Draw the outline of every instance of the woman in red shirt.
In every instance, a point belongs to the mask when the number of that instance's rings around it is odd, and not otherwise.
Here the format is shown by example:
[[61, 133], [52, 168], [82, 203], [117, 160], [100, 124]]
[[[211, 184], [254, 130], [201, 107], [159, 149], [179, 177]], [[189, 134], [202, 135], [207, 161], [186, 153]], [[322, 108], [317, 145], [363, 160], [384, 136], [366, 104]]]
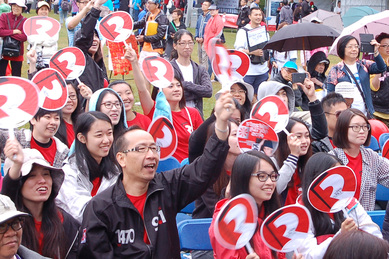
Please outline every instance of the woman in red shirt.
[[259, 229], [264, 219], [280, 206], [276, 190], [276, 184], [279, 177], [278, 171], [271, 159], [262, 152], [254, 151], [249, 151], [238, 156], [232, 168], [230, 184], [230, 194], [231, 198], [244, 193], [249, 194], [254, 198], [258, 207], [258, 225], [257, 230], [250, 241], [255, 253], [249, 255], [245, 248], [237, 250], [232, 250], [225, 248], [216, 241], [214, 230], [213, 231], [216, 218], [219, 213], [221, 208], [229, 199], [220, 200], [216, 205], [212, 223], [209, 230], [210, 238], [215, 258], [254, 258], [257, 256], [262, 259], [285, 258], [285, 254], [276, 252], [267, 247], [261, 237]]

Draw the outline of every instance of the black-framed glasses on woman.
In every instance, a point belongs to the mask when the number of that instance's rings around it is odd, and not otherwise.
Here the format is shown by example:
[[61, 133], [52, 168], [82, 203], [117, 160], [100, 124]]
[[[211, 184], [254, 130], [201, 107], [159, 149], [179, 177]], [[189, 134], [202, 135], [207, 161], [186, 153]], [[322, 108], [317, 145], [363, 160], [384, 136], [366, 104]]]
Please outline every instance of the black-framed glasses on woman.
[[112, 102], [104, 102], [106, 103], [101, 103], [101, 105], [103, 105], [108, 109], [112, 109], [114, 105], [117, 109], [120, 109], [122, 107], [122, 103], [120, 102], [110, 103]]
[[365, 132], [370, 130], [371, 128], [369, 124], [365, 125], [352, 125], [348, 127], [350, 128], [355, 132], [360, 132], [361, 129]]
[[275, 172], [273, 172], [269, 174], [264, 172], [259, 171], [256, 173], [251, 174], [252, 176], [256, 176], [260, 182], [266, 182], [269, 176], [272, 182], [276, 182], [279, 178], [279, 173]]

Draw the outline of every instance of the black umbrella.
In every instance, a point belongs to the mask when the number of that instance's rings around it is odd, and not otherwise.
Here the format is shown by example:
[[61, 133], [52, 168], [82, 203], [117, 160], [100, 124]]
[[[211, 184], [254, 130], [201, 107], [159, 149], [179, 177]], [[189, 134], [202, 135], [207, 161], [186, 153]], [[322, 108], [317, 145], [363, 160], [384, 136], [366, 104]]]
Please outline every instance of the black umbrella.
[[289, 25], [282, 28], [281, 30], [277, 31], [264, 47], [264, 49], [270, 49], [275, 50], [281, 52], [293, 50], [312, 50], [318, 48], [327, 46], [331, 46], [332, 44], [339, 35], [335, 30], [325, 25], [312, 23], [299, 23], [297, 24]]

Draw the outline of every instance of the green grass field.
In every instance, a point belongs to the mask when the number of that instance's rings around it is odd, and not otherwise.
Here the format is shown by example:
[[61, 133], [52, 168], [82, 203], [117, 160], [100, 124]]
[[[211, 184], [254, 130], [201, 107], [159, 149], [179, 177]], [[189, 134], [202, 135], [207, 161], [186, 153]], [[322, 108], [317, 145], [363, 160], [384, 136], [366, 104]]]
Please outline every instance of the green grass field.
[[[235, 40], [236, 34], [236, 30], [226, 28], [224, 32], [226, 43], [227, 48], [233, 48]], [[66, 25], [62, 25], [59, 38], [58, 45], [58, 50], [68, 46], [67, 32], [65, 26]], [[204, 98], [204, 116], [207, 117], [211, 114], [210, 113], [214, 106], [214, 98]], [[134, 93], [137, 103], [139, 100], [136, 88], [133, 79], [132, 71], [128, 74], [123, 77], [127, 81], [133, 86]], [[28, 64], [25, 61], [22, 68], [22, 77], [28, 78], [27, 77]], [[339, 58], [334, 56], [328, 56], [331, 62], [330, 67], [334, 64], [339, 63]], [[192, 54], [192, 59], [196, 62], [198, 62], [197, 51], [197, 45], [196, 45]], [[213, 89], [214, 95], [219, 89], [220, 91], [221, 86], [217, 81], [213, 85]], [[107, 56], [107, 47], [104, 47], [104, 58], [106, 67], [108, 63]], [[23, 14], [24, 17], [28, 18], [36, 15], [35, 10], [31, 10], [31, 14]], [[121, 75], [113, 76], [113, 73], [110, 81], [118, 80], [123, 78]], [[49, 16], [59, 20], [59, 15], [54, 14], [52, 10]], [[134, 109], [139, 112], [143, 112], [142, 111], [139, 105]], [[195, 32], [195, 28], [188, 29], [194, 34]], [[270, 32], [271, 37], [275, 33]], [[108, 70], [108, 76], [110, 76], [110, 72]], [[27, 43], [25, 43], [25, 47], [27, 47]], [[26, 56], [24, 60], [27, 60]], [[298, 59], [298, 64], [300, 63]]]

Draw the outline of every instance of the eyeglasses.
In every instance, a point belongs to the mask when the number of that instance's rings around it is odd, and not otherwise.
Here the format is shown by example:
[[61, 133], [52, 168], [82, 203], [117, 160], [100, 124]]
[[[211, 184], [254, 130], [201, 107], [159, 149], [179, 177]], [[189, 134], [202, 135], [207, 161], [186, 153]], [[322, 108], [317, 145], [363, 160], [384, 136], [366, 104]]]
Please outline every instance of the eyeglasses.
[[348, 49], [358, 49], [361, 47], [358, 45], [349, 45], [345, 47]]
[[242, 89], [238, 90], [232, 89], [230, 91], [231, 94], [239, 93], [237, 94], [245, 94], [246, 92], [247, 91]]
[[75, 100], [77, 99], [77, 95], [69, 95], [68, 97], [70, 98], [68, 99]]
[[122, 107], [122, 103], [120, 102], [110, 103], [112, 102], [107, 102], [100, 104], [103, 105], [108, 109], [112, 109], [114, 105], [117, 109], [120, 109]]
[[359, 125], [353, 125], [348, 127], [350, 128], [355, 132], [360, 132], [361, 128], [364, 132], [371, 130], [369, 129], [371, 128], [369, 124], [361, 126]]
[[388, 48], [389, 46], [389, 45], [380, 45], [381, 48]]
[[90, 1], [79, 1], [78, 3], [82, 4], [86, 4]]
[[338, 118], [342, 111], [336, 111], [335, 113], [325, 112], [323, 113], [333, 115], [337, 117], [335, 118]]
[[160, 152], [160, 147], [156, 145], [149, 146], [141, 145], [121, 152], [123, 153], [134, 152], [142, 153], [146, 153], [149, 149], [150, 150], [154, 153]]
[[259, 171], [256, 173], [251, 174], [251, 176], [256, 176], [260, 182], [266, 182], [269, 176], [272, 182], [276, 182], [277, 181], [279, 177], [279, 173], [275, 172], [273, 172], [269, 174], [264, 172]]
[[189, 47], [193, 47], [194, 46], [194, 42], [193, 41], [191, 42], [178, 42], [177, 44], [182, 47], [189, 46]]
[[10, 226], [14, 231], [16, 231], [20, 230], [23, 226], [24, 220], [22, 218], [18, 218], [9, 223], [4, 223], [0, 224], [0, 234], [3, 234], [7, 232]]

